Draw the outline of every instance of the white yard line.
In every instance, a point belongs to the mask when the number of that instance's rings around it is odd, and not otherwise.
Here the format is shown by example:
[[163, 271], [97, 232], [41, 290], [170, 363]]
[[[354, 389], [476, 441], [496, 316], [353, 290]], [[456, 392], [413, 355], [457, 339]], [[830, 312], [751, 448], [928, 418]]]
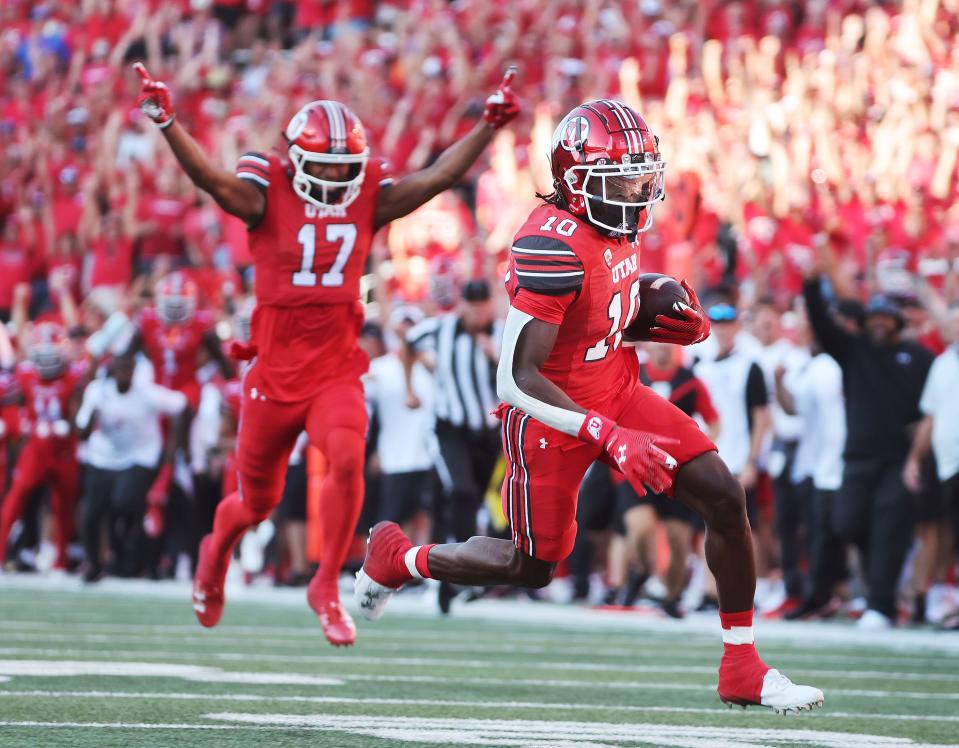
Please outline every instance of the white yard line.
[[[273, 673], [234, 671], [202, 666], [136, 661], [110, 662], [102, 660], [83, 661], [57, 660], [18, 660], [0, 660], [0, 681], [8, 681], [13, 677], [93, 677], [179, 678], [199, 682], [254, 684], [261, 685], [337, 686], [347, 682], [366, 683], [372, 682], [409, 684], [414, 683], [442, 686], [460, 685], [502, 688], [530, 687], [551, 689], [600, 690], [643, 692], [680, 691], [687, 692], [715, 691], [715, 686], [710, 684], [651, 681], [608, 681], [585, 682], [581, 680], [496, 678], [419, 675], [345, 674], [330, 677], [284, 672]], [[828, 688], [827, 696], [901, 700], [908, 699], [927, 701], [959, 701], [958, 692], [919, 692]]]
[[[227, 712], [203, 715], [207, 718], [262, 725], [306, 727], [322, 726], [326, 729], [410, 742], [426, 742], [444, 745], [477, 745], [522, 746], [541, 748], [572, 748], [587, 746], [594, 748], [637, 744], [681, 748], [703, 747], [716, 748], [757, 748], [768, 745], [789, 745], [822, 746], [826, 748], [876, 748], [880, 746], [922, 746], [906, 738], [801, 729], [782, 729], [729, 727], [532, 720], [510, 720], [328, 715], [244, 714]], [[794, 720], [790, 726], [802, 721]]]
[[[601, 673], [623, 673], [715, 675], [716, 665], [633, 665], [542, 661], [519, 661], [512, 659], [469, 659], [414, 657], [389, 657], [345, 655], [332, 652], [328, 655], [282, 654], [213, 651], [206, 653], [175, 651], [142, 650], [2, 647], [0, 654], [8, 656], [27, 655], [53, 657], [79, 657], [136, 658], [188, 660], [205, 659], [235, 662], [313, 663], [437, 668], [489, 669], [495, 667], [529, 670]], [[791, 673], [813, 677], [856, 680], [867, 679], [926, 682], [959, 682], [959, 674], [946, 673], [874, 671], [845, 669], [835, 670], [792, 668]]]
[[[483, 600], [454, 608], [455, 618], [462, 620], [481, 620], [500, 625], [512, 622], [544, 626], [551, 630], [561, 627], [590, 631], [643, 631], [683, 636], [693, 633], [719, 635], [718, 617], [694, 615], [680, 621], [639, 613], [621, 613], [564, 605], [515, 601]], [[863, 632], [846, 625], [830, 623], [795, 623], [757, 621], [757, 633], [761, 640], [792, 642], [810, 648], [833, 645], [878, 647], [891, 650], [914, 649], [959, 653], [959, 637], [939, 634], [935, 632], [898, 629], [880, 632]], [[4, 574], [0, 579], [0, 591], [69, 591], [87, 598], [97, 596], [116, 604], [138, 604], [134, 598], [143, 597], [189, 603], [190, 585], [186, 582], [108, 579], [95, 588], [84, 587], [77, 577]], [[244, 603], [305, 607], [303, 590], [240, 586], [227, 588], [228, 600]], [[432, 594], [428, 600], [419, 595], [400, 595], [391, 602], [391, 613], [436, 620], [436, 612]], [[353, 602], [344, 594], [344, 602], [351, 607]], [[61, 604], [73, 604], [67, 597]]]
[[[259, 703], [300, 703], [315, 704], [450, 707], [504, 710], [557, 710], [561, 711], [702, 714], [724, 717], [742, 715], [741, 711], [724, 708], [704, 708], [655, 706], [543, 702], [425, 699], [363, 698], [328, 696], [294, 696], [250, 694], [212, 694], [165, 692], [69, 691], [55, 690], [34, 690], [12, 691], [0, 690], [0, 698], [26, 697], [109, 700], [137, 699], [148, 700], [248, 702]], [[844, 712], [827, 710], [811, 713], [814, 719], [840, 718], [897, 721], [920, 721], [959, 722], [959, 716]]]
[[207, 713], [204, 718], [224, 721], [232, 724], [111, 722], [0, 721], [0, 727], [80, 729], [157, 730], [204, 730], [221, 731], [290, 729], [348, 733], [404, 742], [446, 745], [491, 745], [530, 748], [610, 748], [634, 745], [639, 741], [646, 745], [679, 748], [698, 746], [713, 748], [757, 748], [799, 744], [824, 748], [881, 748], [885, 746], [916, 748], [959, 748], [959, 746], [917, 743], [905, 738], [803, 729], [785, 729], [691, 726], [655, 724], [616, 724], [597, 722], [554, 722], [538, 720], [444, 719], [401, 717], [385, 717], [378, 715], [304, 715], [227, 713]]
[[282, 672], [259, 672], [227, 671], [215, 667], [149, 662], [123, 662], [48, 660], [0, 660], [0, 675], [18, 677], [62, 677], [85, 676], [108, 677], [175, 678], [196, 682], [230, 683], [268, 685], [331, 686], [343, 685], [342, 679], [305, 674], [293, 674]]
[[[421, 650], [431, 652], [483, 654], [510, 653], [524, 655], [552, 654], [560, 649], [562, 654], [614, 658], [621, 660], [627, 655], [640, 659], [648, 657], [702, 660], [713, 658], [719, 653], [720, 642], [704, 645], [693, 652], [688, 644], [638, 641], [633, 644], [614, 647], [577, 647], [558, 642], [550, 646], [531, 644], [507, 644], [473, 641], [472, 637], [460, 636], [461, 643], [431, 641], [429, 636], [421, 635], [414, 639], [406, 638], [401, 643], [384, 638], [373, 642], [365, 641], [367, 632], [360, 633], [362, 650], [396, 651], [401, 648], [405, 652]], [[326, 647], [318, 628], [309, 633], [310, 643], [294, 638], [238, 637], [215, 633], [199, 633], [195, 627], [184, 627], [193, 634], [140, 632], [134, 633], [51, 633], [33, 630], [33, 623], [23, 623], [24, 631], [6, 631], [0, 637], [5, 641], [88, 643], [127, 643], [172, 642], [179, 645], [244, 646], [301, 649], [311, 643], [320, 648]], [[923, 667], [946, 666], [941, 655], [921, 657], [877, 657], [842, 655], [779, 653], [770, 658], [782, 662], [842, 663]]]

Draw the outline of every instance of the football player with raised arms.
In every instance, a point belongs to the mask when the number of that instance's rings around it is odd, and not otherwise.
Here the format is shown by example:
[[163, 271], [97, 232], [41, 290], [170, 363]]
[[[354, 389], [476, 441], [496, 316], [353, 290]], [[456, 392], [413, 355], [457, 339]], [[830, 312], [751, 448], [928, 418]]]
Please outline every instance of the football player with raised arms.
[[234, 173], [214, 166], [175, 116], [171, 94], [166, 85], [151, 78], [141, 63], [135, 64], [143, 82], [138, 105], [158, 125], [185, 173], [227, 212], [246, 221], [254, 264], [257, 305], [252, 320], [251, 354], [256, 356], [246, 373], [237, 444], [238, 490], [219, 503], [212, 533], [202, 539], [192, 598], [197, 618], [203, 626], [215, 626], [222, 614], [224, 580], [232, 547], [248, 528], [269, 517], [281, 498], [288, 456], [303, 429], [328, 460], [328, 474], [321, 491], [321, 556], [319, 570], [308, 587], [307, 598], [332, 645], [349, 645], [355, 641], [355, 625], [339, 603], [337, 580], [354, 533], [363, 497], [363, 463], [367, 415], [361, 378], [369, 361], [356, 342], [364, 317], [359, 298], [359, 284], [376, 231], [394, 219], [406, 215], [458, 181], [481, 154], [497, 130], [518, 115], [520, 103], [509, 87], [514, 71], [509, 69], [498, 91], [488, 98], [482, 120], [464, 137], [444, 151], [431, 166], [393, 181], [381, 160], [371, 157], [362, 122], [340, 101], [320, 100], [306, 104], [292, 117], [285, 131], [285, 147], [275, 152], [243, 154]]
[[[622, 345], [624, 331], [637, 315], [640, 298], [638, 234], [650, 228], [654, 204], [664, 197], [664, 163], [655, 137], [640, 115], [619, 101], [597, 100], [576, 107], [561, 121], [552, 138], [551, 165], [555, 190], [533, 211], [514, 239], [506, 282], [510, 302], [497, 378], [504, 450], [508, 465], [502, 493], [503, 508], [511, 526], [512, 541], [477, 536], [464, 543], [413, 547], [396, 524], [383, 522], [373, 528], [364, 566], [357, 575], [356, 598], [366, 618], [378, 619], [393, 591], [414, 578], [433, 578], [463, 585], [508, 584], [539, 588], [549, 583], [557, 564], [571, 552], [576, 534], [576, 501], [580, 482], [592, 461], [602, 459], [621, 471], [641, 496], [649, 489], [666, 493], [698, 511], [707, 523], [706, 556], [718, 586], [724, 645], [717, 692], [727, 704], [767, 706], [783, 712], [811, 708], [824, 700], [820, 689], [796, 685], [763, 662], [754, 646], [752, 626], [755, 568], [743, 489], [693, 420], [639, 381], [637, 355]], [[677, 303], [673, 314], [656, 316], [649, 335], [655, 341], [688, 345], [707, 338], [711, 326], [692, 288], [683, 282], [689, 304]]]

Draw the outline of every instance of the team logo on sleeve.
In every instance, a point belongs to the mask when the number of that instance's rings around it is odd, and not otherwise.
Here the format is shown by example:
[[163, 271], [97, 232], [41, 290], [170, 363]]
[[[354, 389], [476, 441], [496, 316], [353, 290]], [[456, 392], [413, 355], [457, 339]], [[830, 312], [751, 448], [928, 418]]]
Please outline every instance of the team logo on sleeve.
[[587, 141], [590, 130], [589, 120], [581, 116], [573, 116], [567, 121], [562, 131], [560, 139], [560, 145], [563, 149], [573, 153], [578, 153], [582, 150], [583, 144]]

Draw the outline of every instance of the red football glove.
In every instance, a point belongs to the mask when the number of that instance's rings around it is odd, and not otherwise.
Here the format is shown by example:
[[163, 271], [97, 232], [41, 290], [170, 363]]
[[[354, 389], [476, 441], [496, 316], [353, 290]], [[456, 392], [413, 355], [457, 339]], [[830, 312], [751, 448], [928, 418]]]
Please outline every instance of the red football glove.
[[511, 89], [510, 85], [516, 73], [516, 68], [511, 66], [506, 71], [498, 90], [487, 98], [483, 115], [484, 120], [492, 127], [498, 129], [514, 119], [520, 113], [520, 105], [518, 97]]
[[650, 328], [650, 340], [657, 342], [670, 343], [684, 346], [700, 342], [709, 336], [711, 327], [708, 315], [702, 307], [694, 290], [684, 279], [681, 283], [689, 298], [689, 305], [679, 302], [674, 302], [674, 310], [684, 318], [680, 319], [665, 315], [657, 315], [654, 320], [656, 325]]
[[589, 411], [578, 436], [581, 440], [601, 445], [614, 464], [624, 475], [640, 496], [646, 495], [647, 484], [654, 492], [663, 493], [671, 487], [678, 463], [664, 448], [679, 444], [678, 440], [619, 426], [594, 411]]
[[138, 62], [132, 65], [142, 80], [141, 91], [137, 100], [137, 106], [162, 129], [170, 125], [175, 118], [175, 114], [172, 101], [172, 95], [165, 83], [156, 81], [151, 77], [142, 63]]

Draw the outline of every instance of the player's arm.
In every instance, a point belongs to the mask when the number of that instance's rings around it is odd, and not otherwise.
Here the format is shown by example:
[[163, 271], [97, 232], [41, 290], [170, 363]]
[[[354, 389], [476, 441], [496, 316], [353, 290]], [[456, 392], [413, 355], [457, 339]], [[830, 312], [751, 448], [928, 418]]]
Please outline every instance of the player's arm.
[[719, 438], [720, 430], [720, 423], [718, 411], [715, 408], [708, 390], [702, 380], [697, 377], [693, 378], [696, 395], [696, 411], [705, 423], [707, 436], [714, 442]]
[[391, 185], [385, 186], [378, 197], [374, 218], [374, 228], [378, 229], [391, 221], [408, 214], [440, 193], [450, 188], [463, 177], [492, 139], [497, 129], [511, 121], [520, 111], [519, 100], [512, 91], [510, 85], [515, 74], [515, 67], [507, 70], [499, 89], [487, 99], [482, 119], [468, 134], [445, 150], [431, 166], [408, 175]]
[[223, 378], [229, 379], [234, 377], [233, 366], [224, 353], [218, 337], [213, 330], [209, 330], [204, 333], [202, 340], [202, 345], [212, 359], [217, 365]]
[[171, 93], [165, 84], [151, 78], [142, 63], [136, 63], [134, 67], [143, 80], [138, 104], [147, 116], [157, 124], [180, 165], [195, 185], [210, 194], [223, 210], [243, 220], [249, 225], [255, 224], [262, 216], [266, 208], [266, 198], [264, 192], [248, 180], [243, 179], [228, 171], [212, 165], [198, 144], [176, 119], [172, 104]]
[[810, 325], [816, 338], [825, 351], [842, 364], [849, 346], [854, 342], [854, 336], [841, 327], [832, 316], [822, 295], [821, 280], [819, 274], [811, 274], [804, 280], [803, 293]]
[[677, 466], [675, 460], [663, 449], [675, 444], [675, 440], [618, 426], [614, 421], [594, 411], [588, 411], [575, 402], [560, 388], [544, 376], [541, 371], [553, 348], [560, 328], [558, 323], [539, 319], [515, 307], [510, 307], [504, 328], [502, 353], [497, 371], [497, 393], [502, 400], [527, 413], [546, 425], [587, 442], [599, 445], [615, 462], [639, 494], [646, 494], [645, 483], [658, 492], [665, 491], [672, 482], [671, 470]]
[[795, 398], [791, 390], [785, 384], [785, 367], [779, 366], [775, 371], [774, 378], [776, 399], [778, 403], [785, 413], [794, 416], [798, 414]]
[[905, 486], [914, 493], [918, 493], [922, 487], [922, 474], [921, 465], [923, 460], [930, 450], [933, 425], [933, 415], [925, 415], [918, 425], [907, 460], [903, 467], [902, 476]]
[[[71, 420], [81, 441], [88, 440], [96, 427], [99, 402], [102, 392], [101, 385], [91, 381], [82, 391], [81, 403]], [[81, 393], [81, 388], [77, 387], [77, 393]]]
[[749, 490], [754, 487], [758, 478], [758, 464], [761, 453], [772, 425], [768, 393], [763, 372], [757, 364], [753, 363], [748, 374], [746, 389], [746, 404], [752, 423], [748, 461], [746, 466], [739, 476], [740, 481], [745, 489]]

